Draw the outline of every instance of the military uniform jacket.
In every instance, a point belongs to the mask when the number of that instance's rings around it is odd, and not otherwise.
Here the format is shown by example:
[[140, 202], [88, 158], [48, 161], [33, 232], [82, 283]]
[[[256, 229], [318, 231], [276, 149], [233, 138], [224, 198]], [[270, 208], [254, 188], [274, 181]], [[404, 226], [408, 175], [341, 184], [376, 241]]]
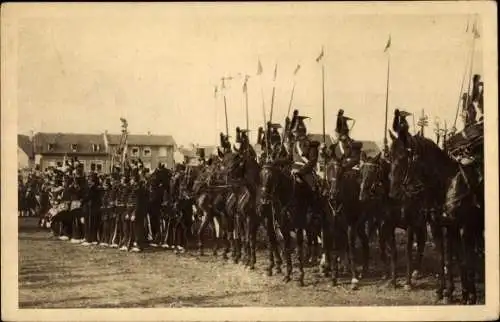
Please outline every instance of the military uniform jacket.
[[312, 173], [317, 165], [318, 157], [318, 149], [311, 147], [311, 143], [308, 139], [304, 139], [295, 142], [293, 146], [293, 158], [294, 168], [299, 170], [299, 174], [305, 174]]
[[116, 198], [117, 206], [126, 206], [127, 202], [128, 192], [129, 188], [128, 185], [120, 183], [117, 188]]

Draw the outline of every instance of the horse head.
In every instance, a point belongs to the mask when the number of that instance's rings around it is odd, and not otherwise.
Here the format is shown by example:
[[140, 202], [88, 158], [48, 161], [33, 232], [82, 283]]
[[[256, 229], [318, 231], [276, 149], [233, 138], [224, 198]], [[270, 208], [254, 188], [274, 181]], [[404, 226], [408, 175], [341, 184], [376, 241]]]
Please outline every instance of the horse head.
[[389, 151], [389, 158], [391, 162], [390, 179], [390, 185], [389, 196], [392, 198], [401, 198], [404, 193], [404, 184], [406, 180], [407, 182], [410, 162], [410, 151], [406, 147], [403, 140], [397, 136], [389, 130], [390, 137], [392, 142], [391, 143]]
[[379, 153], [374, 157], [368, 157], [363, 153], [361, 156], [361, 160], [359, 169], [361, 179], [359, 199], [361, 201], [366, 201], [378, 196], [377, 195], [377, 188], [383, 185], [384, 173], [384, 167], [385, 161], [381, 157], [381, 153]]
[[260, 171], [260, 177], [261, 187], [260, 192], [261, 204], [267, 204], [271, 203], [276, 190], [277, 184], [277, 174], [278, 168], [273, 164], [269, 162], [263, 165]]

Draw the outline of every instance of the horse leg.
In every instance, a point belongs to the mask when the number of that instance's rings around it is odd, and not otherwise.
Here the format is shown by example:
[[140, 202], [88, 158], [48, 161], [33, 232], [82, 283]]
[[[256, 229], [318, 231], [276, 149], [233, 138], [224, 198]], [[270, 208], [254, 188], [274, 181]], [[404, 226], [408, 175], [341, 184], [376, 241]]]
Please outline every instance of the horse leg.
[[446, 287], [444, 291], [444, 295], [443, 300], [444, 304], [449, 304], [452, 300], [454, 288], [454, 282], [452, 266], [454, 247], [453, 242], [454, 244], [455, 235], [453, 231], [454, 229], [453, 225], [450, 225], [445, 228], [445, 243], [446, 247], [445, 258], [445, 264], [444, 269], [445, 277], [447, 280]]
[[386, 229], [387, 229], [387, 232], [385, 236], [387, 236], [387, 241], [389, 245], [390, 263], [390, 279], [389, 284], [390, 286], [395, 288], [397, 284], [396, 279], [396, 271], [397, 253], [397, 249], [395, 237], [395, 228], [393, 225], [389, 225]]
[[303, 229], [298, 229], [296, 230], [297, 248], [298, 266], [299, 270], [299, 274], [298, 285], [300, 286], [304, 286], [304, 255], [303, 251], [304, 241], [304, 234]]
[[362, 224], [358, 225], [358, 230], [357, 232], [361, 242], [362, 250], [362, 271], [359, 276], [361, 280], [366, 274], [368, 270], [369, 258], [369, 238], [367, 232], [365, 228], [365, 221], [362, 221]]
[[440, 259], [438, 272], [439, 280], [438, 288], [436, 290], [436, 302], [443, 300], [443, 293], [446, 287], [445, 270], [445, 253], [444, 236], [443, 231], [445, 228], [434, 223], [431, 227], [433, 231], [432, 234], [437, 247], [436, 247], [439, 254], [439, 259]]
[[476, 273], [476, 269], [478, 261], [478, 257], [474, 247], [478, 240], [475, 234], [474, 227], [464, 227], [465, 233], [465, 252], [467, 272], [467, 278], [469, 294], [469, 298], [467, 304], [474, 305], [477, 303], [477, 292], [475, 283]]
[[284, 245], [284, 253], [286, 264], [286, 273], [284, 277], [285, 284], [286, 283], [290, 282], [293, 268], [292, 266], [291, 249], [291, 235], [290, 237], [291, 230], [287, 228], [283, 229]]
[[420, 279], [421, 276], [422, 264], [423, 255], [425, 247], [426, 239], [426, 232], [427, 228], [425, 224], [420, 228], [416, 231], [417, 248], [417, 252], [416, 256], [417, 256], [415, 263], [415, 268], [412, 274], [412, 278], [415, 280]]
[[212, 220], [211, 216], [208, 211], [204, 211], [204, 214], [202, 218], [202, 221], [197, 233], [198, 237], [198, 243], [199, 255], [202, 256], [204, 255], [203, 244], [203, 233], [208, 225], [210, 219], [211, 220]]
[[468, 260], [466, 252], [466, 248], [467, 248], [465, 234], [463, 227], [460, 231], [460, 240], [459, 247], [456, 247], [460, 250], [459, 261], [460, 275], [462, 295], [461, 302], [462, 305], [466, 305], [469, 300], [469, 290], [468, 271], [467, 262]]
[[221, 231], [224, 229], [221, 229], [221, 226], [219, 220], [215, 214], [212, 217], [212, 221], [214, 233], [214, 239], [215, 239], [213, 251], [213, 256], [218, 256], [218, 250], [220, 245], [219, 244], [221, 240]]
[[407, 267], [406, 274], [406, 279], [404, 287], [405, 290], [411, 290], [412, 286], [412, 271], [413, 255], [412, 257], [413, 249], [413, 244], [414, 230], [413, 225], [409, 222], [407, 229], [406, 236], [407, 234], [406, 253], [406, 269]]
[[[267, 235], [268, 239], [268, 259], [269, 263], [267, 269], [266, 268], [267, 276], [272, 276], [273, 274], [273, 269], [275, 265], [274, 255], [275, 251], [276, 243], [276, 235], [274, 230], [274, 226], [272, 220], [273, 219], [269, 217], [265, 218], [265, 222]], [[262, 213], [260, 217], [263, 217]]]
[[359, 281], [357, 278], [356, 270], [355, 257], [355, 252], [356, 236], [354, 228], [352, 225], [348, 225], [347, 231], [348, 243], [347, 247], [349, 263], [349, 266], [351, 274], [351, 289], [353, 290], [357, 290]]

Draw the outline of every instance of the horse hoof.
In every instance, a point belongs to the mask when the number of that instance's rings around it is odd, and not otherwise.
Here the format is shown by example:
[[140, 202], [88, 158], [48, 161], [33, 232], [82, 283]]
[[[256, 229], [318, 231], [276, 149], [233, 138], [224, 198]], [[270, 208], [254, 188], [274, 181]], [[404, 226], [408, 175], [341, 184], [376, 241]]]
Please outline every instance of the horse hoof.
[[351, 281], [351, 287], [350, 285], [351, 290], [358, 290], [359, 288], [358, 283], [359, 285], [359, 280], [355, 278], [354, 277]]
[[421, 275], [419, 271], [418, 270], [414, 270], [412, 273], [411, 277], [413, 278], [411, 279], [417, 280], [421, 278]]
[[282, 269], [281, 268], [277, 268], [276, 270], [276, 274], [277, 274], [281, 275], [282, 273]]
[[338, 286], [338, 282], [335, 278], [335, 280], [332, 280], [331, 285], [333, 287], [337, 287]]
[[395, 289], [397, 288], [397, 284], [396, 281], [390, 281], [386, 284], [386, 288], [391, 289]]
[[412, 289], [412, 285], [410, 284], [405, 284], [403, 288], [405, 291], [411, 291]]
[[387, 274], [383, 274], [381, 278], [383, 280], [387, 280], [388, 279], [388, 275]]
[[445, 296], [444, 298], [443, 296], [442, 302], [444, 305], [448, 305], [451, 304], [451, 298], [447, 296]]
[[273, 275], [272, 270], [273, 269], [268, 269], [266, 273], [267, 276], [270, 277]]
[[298, 281], [298, 286], [300, 287], [304, 287], [305, 285], [303, 280], [302, 279]]
[[284, 282], [287, 283], [291, 281], [291, 280], [290, 276], [285, 276], [283, 279]]
[[249, 268], [251, 270], [255, 270], [255, 266], [254, 265], [250, 265]]

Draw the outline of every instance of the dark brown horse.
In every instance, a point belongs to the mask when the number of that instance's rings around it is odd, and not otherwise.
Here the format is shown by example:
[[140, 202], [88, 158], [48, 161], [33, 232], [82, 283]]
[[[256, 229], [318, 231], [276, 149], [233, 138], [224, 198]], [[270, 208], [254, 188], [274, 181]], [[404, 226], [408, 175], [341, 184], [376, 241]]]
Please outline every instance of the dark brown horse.
[[[382, 158], [380, 153], [373, 157], [367, 157], [363, 155], [360, 165], [361, 184], [359, 198], [362, 204], [362, 209], [369, 225], [369, 232], [378, 231], [378, 239], [381, 259], [384, 265], [385, 272], [382, 279], [387, 279], [388, 274], [391, 276], [390, 285], [396, 286], [396, 268], [397, 250], [395, 238], [395, 228], [407, 229], [402, 214], [400, 203], [396, 200], [389, 198], [390, 179], [389, 181], [390, 164], [386, 159]], [[415, 232], [415, 236], [417, 241], [417, 257], [415, 265], [415, 269], [412, 274], [416, 279], [420, 272], [425, 244], [425, 233], [426, 225], [418, 227]], [[391, 261], [387, 263], [387, 248], [388, 248]]]
[[[351, 289], [357, 289], [359, 281], [366, 273], [368, 268], [369, 242], [365, 227], [367, 218], [362, 210], [362, 205], [359, 199], [360, 189], [360, 174], [358, 168], [348, 167], [333, 157], [327, 166], [327, 175], [329, 183], [330, 194], [329, 194], [331, 206], [335, 215], [334, 219], [330, 221], [331, 226], [329, 235], [333, 240], [337, 253], [334, 258], [329, 258], [333, 272], [333, 283], [337, 284], [338, 268], [338, 261], [342, 253], [346, 255], [346, 259], [351, 275]], [[362, 248], [362, 272], [358, 274], [356, 270], [355, 249], [357, 237], [361, 240]]]
[[[474, 304], [477, 300], [475, 281], [477, 258], [476, 250], [478, 241], [482, 238], [484, 226], [484, 210], [483, 186], [473, 168], [469, 169], [456, 161], [429, 139], [417, 135], [407, 140], [403, 140], [390, 132], [392, 141], [390, 149], [391, 169], [391, 175], [390, 196], [402, 201], [404, 211], [409, 211], [406, 216], [409, 223], [407, 231], [408, 241], [407, 249], [411, 251], [412, 237], [411, 230], [417, 222], [425, 221], [420, 218], [411, 218], [418, 215], [423, 200], [428, 200], [440, 208], [431, 221], [433, 228], [433, 234], [441, 254], [440, 277], [440, 284], [437, 290], [437, 298], [446, 303], [451, 302], [454, 290], [453, 279], [452, 259], [454, 254], [460, 259], [460, 265], [462, 292], [462, 303]], [[411, 285], [411, 261], [408, 261], [407, 284]]]
[[[283, 165], [276, 162], [271, 162], [263, 165], [260, 176], [261, 180], [261, 185], [259, 206], [261, 210], [266, 210], [272, 212], [259, 216], [268, 218], [268, 233], [270, 230], [270, 218], [273, 218], [272, 223], [277, 225], [277, 229], [281, 234], [283, 238], [283, 251], [287, 269], [284, 279], [285, 283], [291, 281], [292, 267], [291, 253], [293, 252], [292, 241], [292, 232], [296, 237], [296, 247], [298, 255], [298, 261], [299, 275], [298, 282], [300, 286], [304, 286], [304, 233], [308, 227], [308, 210], [313, 209], [313, 213], [318, 213], [319, 200], [312, 190], [304, 183], [289, 173]], [[270, 274], [274, 265], [273, 257], [277, 254], [276, 247], [270, 243], [270, 265], [268, 269], [268, 274]], [[270, 241], [273, 242], [274, 236], [269, 235]]]

